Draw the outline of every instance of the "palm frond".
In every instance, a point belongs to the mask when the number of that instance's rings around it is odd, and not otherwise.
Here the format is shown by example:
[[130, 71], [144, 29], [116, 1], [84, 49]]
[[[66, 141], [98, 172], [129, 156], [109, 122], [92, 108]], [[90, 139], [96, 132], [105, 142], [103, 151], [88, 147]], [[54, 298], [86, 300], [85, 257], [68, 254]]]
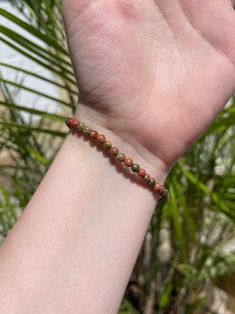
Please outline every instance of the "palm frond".
[[[216, 280], [221, 277], [232, 272], [235, 264], [235, 253], [232, 248], [228, 253], [224, 248], [228, 242], [235, 239], [235, 165], [235, 125], [235, 102], [233, 98], [213, 124], [174, 167], [168, 179], [171, 197], [168, 204], [158, 206], [148, 230], [148, 235], [132, 275], [136, 282], [141, 293], [144, 304], [136, 306], [138, 311], [132, 306], [133, 300], [129, 291], [123, 301], [119, 314], [127, 314], [144, 313], [151, 302], [153, 314], [169, 313], [176, 310], [180, 313], [193, 313], [198, 309], [205, 311], [210, 307]], [[14, 27], [9, 27], [7, 23], [0, 24], [0, 42], [32, 64], [33, 69], [13, 64], [2, 60], [0, 64], [0, 134], [0, 152], [8, 157], [6, 161], [0, 154], [0, 236], [5, 237], [28, 202], [48, 168], [66, 135], [64, 124], [64, 117], [74, 112], [78, 94], [76, 82], [67, 50], [59, 0], [12, 0], [8, 2], [21, 13], [20, 17], [0, 7], [0, 16]], [[25, 92], [36, 97], [36, 103], [26, 103], [18, 96]], [[24, 78], [34, 79], [39, 84], [27, 85]], [[36, 87], [41, 83], [45, 84], [47, 92]], [[40, 109], [39, 104], [46, 101], [46, 109]], [[6, 76], [6, 69], [14, 74], [10, 78]], [[51, 92], [52, 87], [58, 90], [57, 96]], [[41, 74], [36, 68], [42, 69], [47, 74]], [[54, 111], [50, 110], [52, 106], [58, 108]]]

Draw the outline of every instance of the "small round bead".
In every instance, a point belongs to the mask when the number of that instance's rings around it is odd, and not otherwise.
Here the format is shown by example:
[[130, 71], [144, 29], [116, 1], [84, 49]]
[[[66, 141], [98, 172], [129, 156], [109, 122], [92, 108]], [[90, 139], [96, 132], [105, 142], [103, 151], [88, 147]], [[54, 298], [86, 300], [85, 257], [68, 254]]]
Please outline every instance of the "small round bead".
[[83, 131], [85, 129], [86, 125], [84, 123], [80, 122], [77, 126], [77, 128], [79, 131]]
[[169, 197], [169, 195], [168, 190], [164, 188], [164, 192], [161, 192], [159, 196], [159, 200], [163, 201], [167, 201]]
[[135, 163], [134, 163], [131, 168], [132, 171], [135, 172], [139, 172], [140, 168], [139, 164]]
[[145, 169], [140, 169], [138, 173], [138, 176], [142, 178], [144, 178], [146, 174], [146, 173]]
[[161, 192], [160, 199], [160, 200], [165, 201], [168, 199], [169, 195], [167, 190], [165, 188], [165, 190], [162, 194]]
[[67, 126], [67, 127], [72, 128], [76, 128], [79, 123], [79, 121], [74, 118], [68, 118], [65, 122]]
[[86, 135], [90, 135], [92, 130], [87, 126], [83, 129], [83, 133]]
[[154, 187], [154, 190], [158, 192], [160, 192], [161, 188], [161, 184], [160, 183], [156, 183]]
[[149, 183], [149, 182], [151, 178], [149, 174], [146, 174], [144, 178], [143, 179], [144, 182]]
[[97, 137], [97, 141], [102, 144], [105, 143], [106, 139], [106, 138], [103, 134], [99, 134]]
[[130, 167], [132, 167], [133, 163], [133, 160], [130, 158], [126, 158], [124, 162], [125, 166]]
[[117, 147], [112, 147], [111, 149], [111, 153], [113, 156], [117, 156], [119, 153], [119, 151]]
[[160, 195], [161, 194], [165, 193], [166, 190], [164, 186], [161, 186], [160, 190], [159, 191]]
[[96, 130], [92, 130], [90, 135], [91, 135], [92, 138], [97, 138], [98, 136], [98, 132]]
[[117, 160], [121, 161], [119, 162], [124, 162], [126, 158], [125, 154], [121, 153], [120, 152], [117, 156]]
[[156, 183], [155, 179], [154, 178], [150, 178], [149, 183], [148, 181], [149, 186], [150, 186], [154, 187]]
[[112, 143], [109, 141], [105, 141], [105, 144], [104, 142], [103, 146], [105, 150], [110, 150], [112, 147]]

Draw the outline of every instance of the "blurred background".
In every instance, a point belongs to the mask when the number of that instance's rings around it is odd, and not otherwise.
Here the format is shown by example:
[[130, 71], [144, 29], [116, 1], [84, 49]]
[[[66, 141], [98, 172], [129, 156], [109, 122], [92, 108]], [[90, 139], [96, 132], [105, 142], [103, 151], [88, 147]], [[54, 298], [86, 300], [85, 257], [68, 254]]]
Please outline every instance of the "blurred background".
[[[233, 97], [209, 129], [175, 166], [167, 181], [171, 196], [168, 203], [159, 205], [156, 209], [137, 262], [127, 288], [119, 314], [215, 313], [222, 314], [235, 313], [235, 134], [235, 100]], [[78, 97], [78, 93], [67, 48], [60, 8], [60, 0], [12, 0], [4, 1], [0, 0], [0, 241], [3, 241], [19, 217], [51, 163], [66, 134], [64, 123], [65, 117], [73, 114]]]

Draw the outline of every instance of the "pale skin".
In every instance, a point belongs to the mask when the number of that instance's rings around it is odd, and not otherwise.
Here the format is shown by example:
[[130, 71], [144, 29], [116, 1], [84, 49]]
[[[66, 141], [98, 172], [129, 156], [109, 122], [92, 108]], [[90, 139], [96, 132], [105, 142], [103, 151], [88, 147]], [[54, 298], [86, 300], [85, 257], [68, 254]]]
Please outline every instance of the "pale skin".
[[[124, 152], [138, 162], [163, 184], [174, 163], [208, 126], [232, 95], [235, 89], [235, 14], [230, 0], [90, 0], [63, 0], [63, 11], [70, 50], [76, 76], [81, 93], [76, 115], [80, 119], [103, 133]], [[156, 204], [157, 197], [110, 159], [88, 141], [69, 134], [48, 172], [19, 220], [0, 249], [0, 313], [14, 314], [46, 313], [116, 314]]]

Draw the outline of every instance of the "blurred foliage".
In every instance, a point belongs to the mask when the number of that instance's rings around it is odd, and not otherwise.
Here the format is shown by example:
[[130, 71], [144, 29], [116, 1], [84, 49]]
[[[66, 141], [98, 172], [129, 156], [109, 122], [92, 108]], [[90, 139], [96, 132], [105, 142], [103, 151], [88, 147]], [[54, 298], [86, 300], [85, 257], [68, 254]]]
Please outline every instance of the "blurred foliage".
[[[171, 197], [168, 203], [157, 207], [126, 291], [119, 314], [192, 313], [213, 313], [214, 291], [218, 279], [233, 272], [235, 261], [235, 231], [234, 227], [235, 217], [235, 124], [235, 103], [233, 98], [210, 128], [174, 167], [167, 181]], [[8, 62], [0, 63], [0, 150], [0, 232], [2, 239], [6, 237], [34, 192], [58, 150], [66, 133], [64, 126], [64, 117], [74, 112], [77, 99], [77, 89], [66, 45], [59, 0], [44, 0], [40, 1], [30, 0], [10, 0], [12, 6], [21, 12], [22, 19], [0, 7], [0, 16], [17, 26], [16, 30], [5, 23], [0, 24], [0, 40], [19, 54], [34, 62], [35, 68], [39, 66], [53, 74], [50, 78], [22, 67], [17, 67]], [[60, 93], [57, 98], [40, 90], [27, 87], [22, 76], [34, 78], [58, 89]], [[39, 110], [37, 104], [20, 104], [18, 95], [23, 91], [37, 95], [39, 101], [47, 101], [47, 110]], [[6, 68], [15, 72], [14, 79], [6, 78], [3, 74]], [[53, 113], [49, 110], [52, 104], [58, 104], [58, 111]], [[8, 155], [7, 161], [1, 156]]]

